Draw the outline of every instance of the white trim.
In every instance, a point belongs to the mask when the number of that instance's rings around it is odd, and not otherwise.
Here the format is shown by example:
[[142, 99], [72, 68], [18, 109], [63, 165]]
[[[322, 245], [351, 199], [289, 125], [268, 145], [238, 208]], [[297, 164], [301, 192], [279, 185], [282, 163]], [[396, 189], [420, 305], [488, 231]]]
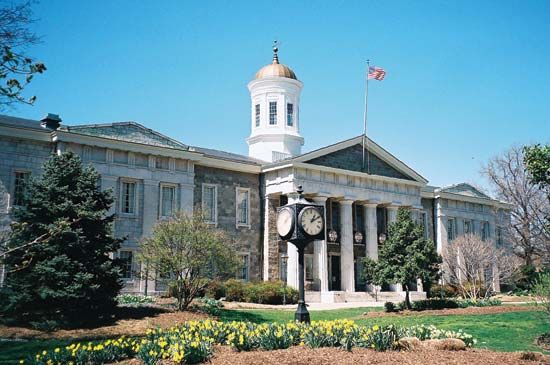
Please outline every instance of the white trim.
[[[138, 192], [138, 180], [133, 178], [125, 177], [120, 177], [119, 182], [119, 195], [118, 193], [119, 200], [119, 213], [121, 217], [138, 217], [138, 198], [137, 200]], [[123, 204], [124, 200], [123, 193], [123, 189], [124, 183], [130, 184], [134, 184], [135, 188], [134, 187], [133, 208], [133, 212], [129, 213], [123, 211]]]
[[[251, 229], [251, 218], [250, 209], [251, 189], [238, 186], [235, 189], [235, 216], [236, 228], [240, 228], [242, 227]], [[238, 199], [239, 195], [239, 192], [247, 192], [247, 222], [245, 223], [239, 223], [239, 203]]]
[[44, 129], [44, 131], [41, 131], [32, 129], [28, 129], [23, 127], [19, 128], [20, 127], [0, 125], [0, 135], [6, 137], [10, 137], [35, 140], [46, 142], [51, 142], [52, 140], [51, 134], [51, 130]]
[[165, 187], [172, 188], [173, 190], [172, 209], [172, 213], [176, 213], [177, 188], [177, 184], [171, 183], [161, 182], [159, 185], [159, 212], [158, 214], [159, 218], [169, 218], [172, 216], [166, 216], [162, 215], [163, 207], [163, 188]]
[[247, 163], [241, 163], [236, 161], [232, 161], [220, 158], [208, 157], [204, 156], [197, 162], [194, 164], [201, 166], [213, 167], [231, 171], [245, 172], [250, 173], [258, 174], [262, 172], [261, 166], [253, 164]]
[[212, 221], [206, 220], [207, 223], [217, 226], [218, 220], [218, 210], [217, 206], [218, 196], [218, 186], [215, 184], [203, 183], [201, 189], [201, 207], [204, 213], [205, 201], [205, 188], [208, 187], [213, 187], [214, 189], [213, 207], [214, 211], [214, 220]]

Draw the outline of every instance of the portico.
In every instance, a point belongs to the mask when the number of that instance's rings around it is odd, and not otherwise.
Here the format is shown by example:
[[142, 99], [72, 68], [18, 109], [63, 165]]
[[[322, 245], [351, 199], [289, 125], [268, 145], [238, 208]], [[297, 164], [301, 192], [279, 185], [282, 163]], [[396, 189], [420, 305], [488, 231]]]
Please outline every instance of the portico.
[[[377, 162], [368, 173], [360, 170], [361, 159], [356, 159], [358, 151], [357, 146], [361, 148], [362, 136], [326, 148], [268, 165], [263, 170], [266, 201], [284, 203], [287, 195], [301, 185], [308, 200], [325, 207], [326, 221], [325, 239], [315, 241], [306, 248], [306, 287], [309, 293], [309, 300], [325, 302], [360, 300], [362, 292], [366, 300], [370, 300], [369, 289], [360, 276], [362, 258], [367, 256], [377, 260], [379, 245], [383, 244], [389, 223], [395, 221], [399, 207], [407, 207], [414, 211], [422, 210], [420, 191], [427, 181], [373, 142], [369, 141], [369, 157]], [[289, 286], [297, 287], [297, 252], [292, 245], [279, 242], [277, 236], [270, 231], [275, 228], [268, 222], [274, 218], [273, 210], [265, 209], [266, 230], [264, 238], [264, 274], [264, 280], [286, 279]], [[276, 273], [268, 265], [282, 266], [276, 262], [282, 252], [288, 253], [287, 273]], [[394, 284], [384, 290], [400, 293], [402, 289], [400, 284]], [[347, 160], [348, 164], [331, 161], [331, 157]]]

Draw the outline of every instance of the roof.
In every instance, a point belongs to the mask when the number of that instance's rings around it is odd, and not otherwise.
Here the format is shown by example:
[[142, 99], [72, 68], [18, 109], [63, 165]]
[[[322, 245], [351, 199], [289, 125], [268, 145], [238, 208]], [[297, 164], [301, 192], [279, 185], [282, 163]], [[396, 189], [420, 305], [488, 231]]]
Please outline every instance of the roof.
[[128, 122], [118, 122], [103, 124], [94, 124], [71, 126], [63, 126], [59, 129], [74, 133], [105, 138], [128, 142], [138, 143], [160, 147], [170, 148], [174, 149], [187, 150], [188, 146], [180, 142], [135, 122], [132, 121]]
[[0, 115], [0, 124], [19, 128], [23, 128], [37, 130], [42, 131], [48, 133], [52, 131], [46, 129], [41, 126], [41, 121], [34, 120], [21, 118], [5, 115]]
[[189, 149], [203, 154], [206, 156], [213, 157], [219, 159], [232, 160], [230, 161], [242, 162], [257, 165], [261, 165], [266, 163], [264, 161], [247, 156], [219, 150], [194, 146]]

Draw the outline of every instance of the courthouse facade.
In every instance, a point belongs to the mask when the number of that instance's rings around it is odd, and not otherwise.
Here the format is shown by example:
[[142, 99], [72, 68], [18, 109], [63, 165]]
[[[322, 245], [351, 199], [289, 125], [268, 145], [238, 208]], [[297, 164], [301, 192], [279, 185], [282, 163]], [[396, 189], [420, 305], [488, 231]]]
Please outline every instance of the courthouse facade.
[[[40, 175], [42, 165], [51, 154], [70, 150], [78, 154], [86, 164], [91, 164], [100, 172], [102, 189], [112, 189], [116, 200], [111, 212], [116, 214], [115, 234], [127, 238], [116, 255], [124, 261], [124, 290], [130, 292], [159, 292], [165, 289], [159, 282], [139, 280], [137, 273], [141, 268], [136, 258], [139, 240], [149, 234], [157, 220], [169, 217], [177, 210], [189, 212], [200, 207], [212, 225], [227, 232], [242, 263], [237, 276], [244, 280], [286, 280], [290, 286], [297, 286], [297, 252], [293, 246], [278, 239], [275, 227], [276, 208], [286, 203], [286, 196], [301, 185], [308, 200], [325, 206], [327, 226], [325, 239], [313, 242], [306, 250], [306, 284], [309, 300], [326, 302], [364, 300], [369, 298], [369, 288], [360, 277], [361, 259], [366, 256], [376, 258], [386, 236], [388, 224], [394, 221], [398, 207], [408, 207], [416, 220], [424, 226], [426, 236], [436, 242], [439, 252], [461, 233], [477, 233], [491, 245], [506, 245], [505, 228], [510, 223], [509, 204], [494, 199], [465, 183], [440, 188], [428, 185], [427, 180], [375, 142], [359, 136], [302, 154], [303, 138], [300, 133], [300, 96], [303, 84], [290, 68], [280, 63], [276, 51], [271, 63], [259, 70], [248, 86], [251, 97], [250, 135], [247, 139], [249, 156], [218, 150], [188, 145], [134, 122], [80, 125], [66, 125], [57, 115], [49, 114], [40, 121], [0, 115], [0, 229], [9, 229], [11, 208], [19, 203], [24, 183], [28, 177]], [[401, 284], [381, 288], [386, 292], [401, 296]], [[415, 283], [417, 296], [423, 296], [421, 283]]]

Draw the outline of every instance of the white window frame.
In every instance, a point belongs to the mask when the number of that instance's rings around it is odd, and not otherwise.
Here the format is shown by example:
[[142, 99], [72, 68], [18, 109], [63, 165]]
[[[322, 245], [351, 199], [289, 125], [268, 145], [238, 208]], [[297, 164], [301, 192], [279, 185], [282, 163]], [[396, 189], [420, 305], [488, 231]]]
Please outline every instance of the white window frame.
[[[447, 220], [447, 240], [450, 242], [456, 239], [457, 233], [456, 222], [456, 218], [452, 217], [448, 217]], [[453, 223], [451, 226], [450, 222], [453, 221]], [[451, 229], [451, 232], [449, 232], [449, 229]]]
[[[14, 206], [19, 206], [16, 202], [17, 188], [16, 183], [17, 185], [17, 174], [19, 173], [24, 174], [28, 174], [27, 180], [28, 179], [30, 179], [33, 173], [29, 170], [21, 169], [15, 169], [12, 174], [13, 178], [13, 190], [12, 188], [13, 193], [12, 195], [13, 199], [10, 199], [10, 201], [9, 205], [13, 207]], [[27, 181], [28, 184], [28, 180]]]
[[[119, 211], [122, 216], [128, 216], [130, 217], [137, 216], [138, 208], [138, 201], [137, 197], [138, 193], [138, 181], [133, 179], [125, 178], [121, 178], [120, 181], [119, 205]], [[133, 212], [123, 212], [124, 204], [124, 184], [134, 184], [135, 188], [134, 189], [134, 195], [132, 204], [133, 206]]]
[[[246, 258], [246, 277], [244, 278], [241, 277], [242, 270], [242, 266], [239, 266], [236, 279], [237, 278], [239, 280], [246, 281], [246, 282], [250, 281], [250, 253], [239, 253], [238, 255], [239, 259]], [[238, 261], [242, 263], [244, 261]]]
[[172, 208], [172, 213], [173, 215], [176, 211], [177, 205], [176, 206], [177, 196], [177, 185], [172, 183], [160, 183], [159, 196], [159, 217], [162, 218], [169, 218], [172, 216], [164, 216], [163, 213], [163, 188], [173, 188], [174, 194], [173, 193]]
[[[269, 100], [268, 103], [268, 125], [272, 126], [276, 126], [278, 123], [278, 102], [273, 100]], [[274, 123], [272, 123], [272, 112], [271, 107], [273, 103], [275, 106], [274, 119]]]
[[[286, 105], [286, 126], [293, 127], [294, 125], [294, 104], [292, 103], [287, 102]], [[291, 111], [289, 114], [289, 107], [290, 106]]]
[[[250, 188], [236, 187], [235, 204], [235, 216], [236, 226], [237, 228], [241, 227], [250, 228], [251, 226], [250, 222], [251, 218], [250, 209]], [[239, 202], [238, 200], [239, 196], [239, 192], [246, 192], [248, 196], [247, 201], [247, 213], [246, 222], [239, 222], [240, 215], [239, 214]]]
[[217, 207], [218, 195], [218, 188], [216, 184], [203, 183], [202, 185], [201, 198], [201, 205], [203, 212], [205, 211], [204, 206], [205, 208], [205, 188], [214, 188], [214, 199], [213, 204], [214, 212], [213, 217], [214, 215], [214, 220], [212, 221], [206, 220], [206, 223], [212, 224], [217, 226], [218, 220], [218, 211]]
[[121, 252], [129, 252], [131, 253], [130, 272], [130, 276], [128, 277], [122, 277], [122, 278], [125, 282], [129, 282], [134, 280], [135, 279], [134, 272], [134, 265], [135, 253], [133, 250], [129, 249], [119, 249], [117, 253], [117, 258], [122, 260], [121, 256]]

